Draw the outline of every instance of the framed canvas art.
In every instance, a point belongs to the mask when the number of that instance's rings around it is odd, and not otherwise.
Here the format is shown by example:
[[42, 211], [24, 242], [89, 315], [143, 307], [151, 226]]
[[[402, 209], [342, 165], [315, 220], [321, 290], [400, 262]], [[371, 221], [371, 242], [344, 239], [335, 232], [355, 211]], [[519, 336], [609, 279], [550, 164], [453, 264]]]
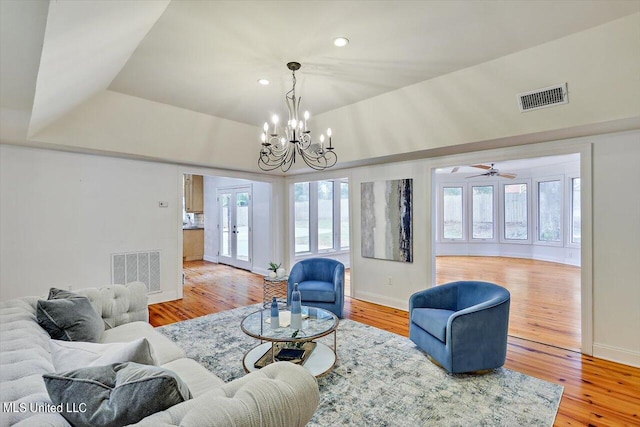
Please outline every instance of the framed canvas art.
[[361, 253], [363, 257], [389, 260], [412, 263], [413, 259], [412, 210], [412, 179], [400, 179], [394, 180], [367, 182], [361, 183]]

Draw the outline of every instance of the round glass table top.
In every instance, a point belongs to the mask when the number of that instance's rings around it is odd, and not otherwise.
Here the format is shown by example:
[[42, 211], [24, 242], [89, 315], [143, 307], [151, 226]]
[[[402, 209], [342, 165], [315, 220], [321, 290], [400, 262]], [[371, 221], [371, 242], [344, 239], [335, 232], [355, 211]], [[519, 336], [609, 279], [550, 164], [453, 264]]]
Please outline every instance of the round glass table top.
[[327, 310], [320, 308], [306, 306], [302, 306], [302, 328], [295, 337], [293, 335], [295, 330], [288, 325], [290, 317], [290, 313], [288, 309], [279, 311], [279, 319], [280, 327], [274, 329], [271, 325], [271, 319], [270, 308], [264, 309], [250, 314], [243, 319], [241, 323], [241, 328], [243, 332], [255, 338], [267, 341], [309, 341], [329, 334], [337, 328], [339, 321], [338, 317], [333, 313]]

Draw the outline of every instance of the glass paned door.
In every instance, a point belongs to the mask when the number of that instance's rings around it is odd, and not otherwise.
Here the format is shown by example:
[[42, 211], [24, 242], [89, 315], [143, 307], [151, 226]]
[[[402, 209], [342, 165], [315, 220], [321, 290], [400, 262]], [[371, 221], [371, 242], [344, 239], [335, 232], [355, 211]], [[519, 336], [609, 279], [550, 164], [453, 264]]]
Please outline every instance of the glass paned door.
[[220, 256], [231, 257], [231, 229], [230, 225], [232, 220], [231, 217], [231, 211], [229, 207], [231, 195], [230, 193], [223, 193], [218, 198], [220, 209], [220, 227], [221, 232], [220, 251]]
[[251, 228], [251, 187], [237, 187], [239, 188], [218, 189], [219, 222], [218, 226], [219, 232], [219, 262], [222, 263], [245, 269], [251, 269], [252, 266], [251, 261], [252, 233]]

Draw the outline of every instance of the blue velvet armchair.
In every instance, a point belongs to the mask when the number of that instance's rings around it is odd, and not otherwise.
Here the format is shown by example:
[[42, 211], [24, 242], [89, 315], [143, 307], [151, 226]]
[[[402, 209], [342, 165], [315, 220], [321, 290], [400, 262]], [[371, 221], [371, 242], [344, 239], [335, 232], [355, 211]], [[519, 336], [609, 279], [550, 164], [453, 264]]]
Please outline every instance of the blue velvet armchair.
[[298, 287], [301, 294], [302, 305], [317, 307], [331, 311], [340, 318], [342, 317], [344, 302], [344, 282], [345, 272], [344, 265], [338, 261], [326, 258], [309, 258], [296, 263], [291, 270], [288, 281], [287, 298], [287, 303], [290, 304], [292, 291], [295, 283], [298, 283]]
[[411, 340], [434, 360], [450, 373], [461, 373], [494, 369], [503, 365], [506, 359], [507, 339], [510, 302], [510, 294], [508, 290], [492, 283], [473, 281], [458, 281], [430, 288], [413, 294], [409, 301], [410, 318], [409, 335]]

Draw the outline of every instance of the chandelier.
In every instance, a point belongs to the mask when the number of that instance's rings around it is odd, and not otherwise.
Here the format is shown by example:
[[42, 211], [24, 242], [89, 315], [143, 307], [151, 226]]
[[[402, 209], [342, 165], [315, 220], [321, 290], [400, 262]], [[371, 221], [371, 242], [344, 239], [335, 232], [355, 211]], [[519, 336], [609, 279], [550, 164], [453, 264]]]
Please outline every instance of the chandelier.
[[325, 146], [325, 136], [321, 134], [317, 142], [312, 141], [311, 132], [308, 127], [309, 112], [305, 111], [301, 121], [299, 111], [301, 97], [296, 98], [295, 90], [296, 82], [295, 72], [301, 68], [301, 64], [297, 62], [289, 62], [286, 67], [293, 72], [293, 84], [292, 88], [285, 97], [289, 115], [289, 120], [279, 134], [279, 120], [277, 115], [272, 115], [272, 127], [265, 121], [261, 138], [261, 147], [258, 162], [258, 167], [264, 171], [269, 171], [279, 168], [284, 172], [288, 171], [295, 162], [298, 155], [313, 170], [324, 170], [335, 165], [337, 161], [337, 156], [332, 145], [331, 128], [327, 129], [328, 146]]

